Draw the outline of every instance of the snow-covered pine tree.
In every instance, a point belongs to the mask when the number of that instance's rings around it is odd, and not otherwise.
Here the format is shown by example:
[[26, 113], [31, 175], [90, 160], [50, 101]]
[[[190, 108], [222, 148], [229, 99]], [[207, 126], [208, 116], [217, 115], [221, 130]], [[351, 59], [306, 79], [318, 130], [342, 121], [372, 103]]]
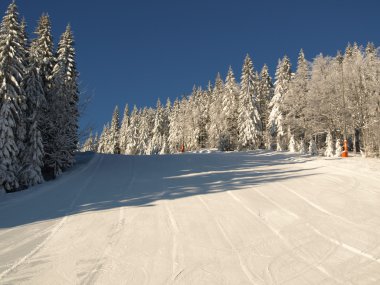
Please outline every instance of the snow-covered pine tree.
[[139, 121], [139, 136], [138, 140], [139, 144], [138, 149], [138, 154], [143, 155], [149, 155], [149, 148], [152, 137], [152, 133], [154, 120], [154, 110], [146, 107], [140, 112]]
[[261, 146], [262, 140], [262, 125], [256, 104], [257, 100], [257, 84], [251, 58], [247, 55], [244, 62], [242, 70], [241, 83], [241, 87], [240, 91], [238, 113], [239, 113], [238, 120], [239, 139], [238, 139], [240, 147], [244, 149], [255, 149]]
[[285, 148], [284, 137], [285, 132], [283, 122], [284, 117], [282, 104], [283, 104], [284, 97], [288, 91], [291, 78], [291, 65], [289, 60], [286, 55], [278, 64], [276, 71], [276, 77], [274, 95], [269, 105], [271, 111], [268, 119], [268, 123], [267, 128], [269, 133], [271, 137], [271, 149], [275, 141], [279, 152]]
[[335, 157], [341, 157], [343, 150], [341, 143], [341, 140], [339, 139], [336, 140], [335, 151]]
[[28, 60], [28, 66], [23, 83], [23, 86], [25, 91], [27, 108], [25, 113], [27, 132], [25, 143], [25, 149], [21, 155], [20, 184], [26, 187], [31, 186], [43, 182], [42, 172], [44, 152], [41, 131], [40, 133], [39, 126], [42, 114], [41, 115], [42, 106], [46, 105], [43, 87], [42, 86], [42, 79], [37, 69], [35, 59], [31, 53]]
[[333, 139], [331, 133], [332, 132], [328, 132], [326, 139], [326, 149], [324, 155], [327, 157], [333, 157], [334, 155], [334, 148]]
[[285, 124], [292, 134], [294, 134], [297, 140], [305, 137], [306, 127], [305, 108], [306, 110], [307, 102], [308, 82], [310, 77], [310, 73], [308, 63], [305, 58], [302, 48], [299, 53], [298, 60], [297, 70], [293, 78], [290, 83], [288, 93], [284, 96], [284, 100], [283, 108], [286, 114]]
[[311, 138], [309, 145], [309, 154], [313, 156], [314, 156], [318, 155], [318, 151], [316, 143], [313, 138], [312, 140]]
[[207, 91], [201, 90], [203, 89], [199, 87], [199, 88], [195, 90], [194, 97], [194, 102], [193, 100], [195, 106], [193, 110], [193, 117], [195, 126], [194, 137], [196, 141], [196, 145], [198, 149], [205, 148], [207, 144], [208, 139], [207, 128], [209, 124], [209, 99]]
[[91, 131], [88, 137], [81, 148], [81, 149], [82, 152], [86, 152], [93, 151], [94, 139], [92, 132], [93, 131]]
[[223, 95], [223, 105], [224, 121], [222, 125], [223, 127], [223, 132], [224, 136], [227, 140], [226, 150], [233, 150], [237, 148], [238, 142], [238, 117], [239, 95], [239, 87], [236, 82], [234, 74], [231, 66], [230, 65], [228, 72], [225, 83], [225, 89]]
[[161, 101], [158, 99], [156, 106], [155, 116], [153, 129], [152, 134], [152, 140], [151, 140], [148, 152], [150, 154], [159, 154], [163, 146], [163, 141], [162, 141], [164, 134], [164, 110], [162, 106]]
[[53, 100], [52, 89], [53, 73], [53, 69], [56, 63], [56, 59], [54, 55], [54, 45], [51, 32], [51, 24], [49, 16], [44, 13], [40, 18], [35, 33], [38, 37], [32, 41], [30, 49], [30, 55], [34, 58], [37, 69], [42, 79], [42, 85], [46, 102], [46, 104], [41, 106], [41, 119], [39, 123], [39, 128], [41, 132], [45, 152], [44, 161], [43, 173], [46, 178], [51, 178], [55, 176], [55, 171], [50, 165], [54, 151], [53, 151], [56, 135], [54, 123], [54, 116], [56, 116], [55, 111], [51, 107]]
[[109, 152], [112, 154], [120, 154], [119, 136], [120, 132], [120, 121], [119, 110], [118, 106], [116, 106], [113, 113], [112, 117], [110, 130], [109, 145]]
[[127, 138], [129, 125], [130, 125], [129, 111], [129, 107], [127, 103], [124, 109], [123, 117], [120, 129], [119, 143], [120, 149], [120, 153], [122, 154], [126, 154], [127, 144], [128, 140]]
[[299, 153], [303, 155], [307, 153], [306, 148], [306, 147], [305, 143], [303, 139], [302, 138], [299, 146]]
[[170, 153], [169, 146], [168, 137], [169, 139], [169, 135], [170, 129], [169, 131], [170, 126], [170, 122], [169, 118], [171, 111], [171, 103], [170, 98], [167, 98], [167, 100], [165, 108], [163, 110], [163, 133], [162, 144], [163, 146], [161, 150], [160, 154], [166, 154]]
[[288, 148], [289, 152], [295, 153], [296, 151], [296, 142], [294, 136], [295, 135], [292, 135], [289, 142]]
[[66, 127], [67, 139], [64, 147], [68, 154], [67, 162], [65, 163], [64, 168], [70, 167], [74, 162], [74, 152], [76, 151], [78, 142], [79, 116], [79, 111], [78, 107], [79, 99], [78, 74], [76, 64], [73, 32], [70, 25], [67, 25], [65, 32], [62, 35], [58, 45], [57, 56], [57, 65], [59, 65], [63, 72], [62, 80], [63, 80], [64, 93], [63, 95], [68, 103], [68, 109], [66, 115]]
[[45, 151], [45, 168], [50, 168], [50, 174], [54, 177], [58, 175], [63, 171], [73, 165], [75, 161], [74, 153], [77, 148], [78, 142], [78, 119], [79, 115], [78, 106], [78, 89], [77, 80], [78, 74], [76, 70], [74, 44], [73, 35], [69, 24], [62, 35], [59, 43], [54, 67], [47, 91], [48, 115], [50, 120], [45, 129], [48, 140], [44, 147]]
[[0, 90], [0, 184], [4, 187], [6, 191], [15, 191], [19, 187], [18, 174], [20, 166], [19, 155], [24, 150], [20, 148], [24, 139], [21, 135], [25, 133], [23, 118], [22, 112], [25, 111], [25, 94], [22, 85], [25, 69], [26, 50], [25, 49], [24, 35], [20, 24], [18, 12], [15, 2], [12, 2], [8, 7], [5, 15], [2, 20], [0, 28], [0, 82], [2, 82]]
[[136, 106], [134, 106], [130, 118], [130, 124], [127, 132], [127, 136], [126, 154], [131, 155], [136, 155], [138, 154], [139, 140], [139, 112]]
[[97, 149], [97, 152], [100, 153], [107, 153], [108, 149], [107, 142], [108, 138], [107, 138], [109, 131], [108, 132], [109, 126], [109, 124], [107, 124], [103, 126], [103, 130], [99, 138]]
[[173, 104], [170, 115], [169, 116], [169, 139], [168, 137], [170, 153], [177, 153], [180, 149], [181, 145], [183, 142], [182, 133], [182, 129], [180, 119], [180, 106], [178, 98], [176, 98]]
[[219, 138], [222, 132], [222, 128], [221, 123], [224, 121], [223, 118], [224, 115], [222, 110], [223, 106], [223, 102], [224, 84], [223, 80], [221, 78], [220, 73], [218, 73], [216, 78], [214, 87], [211, 94], [210, 113], [210, 123], [208, 131], [209, 146], [212, 148], [218, 147], [219, 142]]
[[96, 152], [97, 152], [99, 143], [99, 136], [97, 131], [94, 136], [93, 142], [92, 146], [91, 151]]
[[260, 74], [260, 78], [258, 94], [258, 98], [259, 106], [258, 108], [260, 116], [260, 119], [262, 123], [263, 137], [263, 141], [267, 149], [270, 149], [270, 135], [267, 129], [269, 113], [270, 113], [269, 107], [269, 103], [270, 103], [273, 97], [274, 88], [273, 86], [272, 79], [270, 76], [269, 71], [267, 65], [264, 65]]

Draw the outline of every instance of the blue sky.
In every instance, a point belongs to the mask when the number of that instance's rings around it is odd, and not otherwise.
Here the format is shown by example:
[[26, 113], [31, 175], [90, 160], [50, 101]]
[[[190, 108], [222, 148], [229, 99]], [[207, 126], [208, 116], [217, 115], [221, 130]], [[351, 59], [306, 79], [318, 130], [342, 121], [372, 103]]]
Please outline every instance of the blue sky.
[[[344, 49], [347, 43], [357, 41], [360, 45], [370, 41], [379, 46], [380, 8], [380, 1], [372, 0], [353, 1], [323, 0], [256, 1], [243, 0], [227, 1], [221, 0], [163, 1], [133, 1], [111, 0], [106, 1], [54, 0], [18, 0], [19, 11], [27, 20], [31, 34], [41, 13], [48, 12], [52, 19], [54, 36], [56, 43], [69, 21], [75, 33], [78, 65], [81, 75], [80, 79], [83, 96], [91, 96], [92, 100], [81, 120], [81, 126], [90, 124], [100, 131], [104, 122], [109, 120], [116, 103], [122, 110], [127, 102], [131, 105], [146, 106], [154, 106], [158, 97], [164, 101], [167, 97], [174, 98], [190, 92], [194, 84], [203, 86], [207, 85], [208, 80], [214, 80], [218, 71], [225, 77], [229, 64], [233, 67], [236, 76], [240, 77], [241, 66], [247, 52], [251, 55], [255, 68], [260, 70], [263, 64], [267, 63], [272, 75], [277, 64], [277, 59], [287, 54], [295, 67], [298, 52], [302, 47], [309, 61], [319, 53], [334, 55], [338, 49]], [[0, 1], [0, 7], [3, 14], [10, 1]]]

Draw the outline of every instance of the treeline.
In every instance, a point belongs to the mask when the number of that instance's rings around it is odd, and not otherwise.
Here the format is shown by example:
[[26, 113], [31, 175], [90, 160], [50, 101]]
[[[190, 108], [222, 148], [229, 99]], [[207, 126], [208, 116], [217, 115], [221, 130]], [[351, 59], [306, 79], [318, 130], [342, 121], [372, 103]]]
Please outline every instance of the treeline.
[[42, 15], [35, 31], [36, 37], [30, 42], [26, 30], [26, 22], [20, 19], [17, 7], [14, 1], [9, 5], [0, 27], [0, 182], [0, 188], [4, 188], [8, 192], [16, 191], [40, 183], [45, 179], [52, 179], [74, 164], [74, 152], [77, 148], [78, 142], [78, 99], [79, 91], [77, 82], [78, 74], [75, 62], [75, 55], [73, 34], [69, 25], [60, 38], [57, 51], [55, 50], [51, 32], [51, 23], [48, 15]]
[[380, 105], [380, 63], [378, 51], [373, 44], [369, 43], [366, 48], [356, 45], [348, 45], [344, 54], [339, 53], [334, 57], [319, 55], [311, 62], [307, 61], [302, 50], [300, 51], [296, 71], [292, 72], [291, 64], [287, 56], [278, 62], [274, 85], [265, 64], [260, 73], [255, 70], [251, 58], [247, 55], [243, 65], [240, 84], [236, 80], [231, 67], [224, 81], [217, 75], [214, 85], [209, 84], [208, 89], [194, 88], [192, 94], [175, 100], [173, 104], [168, 100], [165, 107], [158, 101], [156, 109], [150, 108], [134, 109], [130, 115], [127, 105], [120, 125], [119, 120], [119, 111], [116, 106], [111, 123], [106, 124], [100, 137], [91, 135], [81, 149], [107, 153], [135, 154], [145, 155], [163, 153], [174, 153], [184, 150], [196, 150], [202, 148], [218, 148], [223, 151], [265, 149], [315, 154], [324, 152], [326, 156], [340, 155], [342, 140], [347, 138], [353, 151], [359, 151], [368, 156], [379, 156], [380, 142], [379, 111]]

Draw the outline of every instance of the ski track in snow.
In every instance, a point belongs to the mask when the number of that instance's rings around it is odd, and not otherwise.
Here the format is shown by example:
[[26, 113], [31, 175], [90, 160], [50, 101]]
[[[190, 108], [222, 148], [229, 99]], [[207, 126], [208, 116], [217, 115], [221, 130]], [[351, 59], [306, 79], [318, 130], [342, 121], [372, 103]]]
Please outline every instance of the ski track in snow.
[[[39, 244], [34, 248], [26, 255], [21, 258], [14, 263], [6, 270], [0, 273], [0, 282], [7, 275], [18, 267], [28, 262], [29, 259], [44, 247], [55, 234], [63, 227], [69, 216], [67, 214], [58, 222], [57, 222], [53, 229], [47, 237]], [[87, 178], [83, 186], [81, 187], [69, 206], [67, 211], [70, 212], [74, 206], [81, 193], [88, 185], [94, 177], [95, 171], [94, 173]], [[102, 161], [102, 156], [97, 159], [97, 164], [95, 169], [98, 169]], [[84, 169], [85, 170], [88, 168]]]
[[[125, 207], [121, 206], [119, 209], [118, 221], [114, 227], [111, 231], [110, 235], [110, 239], [108, 243], [101, 256], [97, 260], [92, 270], [90, 270], [81, 283], [84, 284], [95, 284], [97, 279], [102, 272], [105, 266], [106, 262], [105, 260], [110, 257], [111, 251], [115, 249], [113, 247], [120, 238], [121, 233], [124, 226], [125, 218]], [[122, 183], [120, 191], [123, 193], [123, 198], [131, 188], [135, 180], [136, 174], [134, 170], [133, 164], [134, 160], [130, 160], [131, 164], [128, 169], [132, 172], [131, 173], [129, 178], [127, 174], [127, 179]], [[128, 187], [122, 187], [126, 185]]]
[[[372, 170], [356, 172], [352, 162], [361, 167], [367, 164], [361, 160], [337, 160], [309, 159], [295, 155], [280, 153], [257, 152], [253, 153], [229, 153], [191, 154], [172, 156], [131, 157], [97, 155], [85, 165], [53, 182], [42, 185], [34, 192], [30, 191], [6, 202], [0, 202], [0, 213], [11, 213], [38, 199], [46, 199], [46, 216], [51, 220], [26, 220], [25, 224], [15, 222], [15, 227], [0, 227], [0, 284], [48, 284], [54, 281], [58, 284], [114, 284], [119, 282], [130, 284], [228, 284], [232, 282], [251, 284], [306, 284], [310, 283], [347, 284], [380, 284], [380, 228], [380, 209], [375, 205], [380, 199], [380, 174]], [[87, 241], [78, 236], [71, 247], [71, 239], [76, 233], [84, 235]], [[59, 216], [55, 216], [58, 210], [49, 204], [64, 209]], [[57, 193], [60, 198], [66, 198], [62, 202], [54, 200]], [[62, 252], [57, 247], [63, 241]], [[27, 228], [27, 233], [22, 233], [23, 228]]]

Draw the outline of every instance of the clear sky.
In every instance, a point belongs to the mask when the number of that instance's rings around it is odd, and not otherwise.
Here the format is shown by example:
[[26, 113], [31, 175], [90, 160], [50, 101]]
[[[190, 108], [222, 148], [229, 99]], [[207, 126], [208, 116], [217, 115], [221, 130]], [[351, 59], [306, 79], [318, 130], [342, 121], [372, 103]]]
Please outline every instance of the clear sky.
[[[122, 110], [127, 102], [131, 105], [146, 106], [154, 106], [158, 97], [163, 101], [168, 97], [173, 98], [190, 93], [194, 84], [204, 86], [220, 72], [224, 78], [230, 64], [234, 70], [236, 77], [240, 77], [241, 66], [247, 52], [251, 55], [256, 69], [260, 70], [263, 64], [267, 63], [273, 76], [278, 58], [288, 55], [294, 67], [300, 47], [304, 49], [306, 57], [310, 60], [320, 53], [334, 56], [338, 49], [344, 49], [347, 43], [355, 41], [364, 45], [369, 41], [373, 41], [377, 47], [380, 43], [380, 1], [376, 0], [313, 0], [264, 1], [248, 0], [190, 0], [186, 1], [176, 0], [133, 0], [90, 0], [17, 0], [20, 12], [27, 20], [31, 34], [41, 13], [48, 12], [52, 19], [54, 36], [56, 43], [69, 21], [75, 33], [78, 65], [80, 73], [81, 89], [85, 96], [91, 96], [92, 100], [81, 120], [82, 127], [90, 124], [100, 131], [104, 122], [109, 120], [116, 103]], [[4, 13], [9, 1], [0, 1], [1, 12]]]

